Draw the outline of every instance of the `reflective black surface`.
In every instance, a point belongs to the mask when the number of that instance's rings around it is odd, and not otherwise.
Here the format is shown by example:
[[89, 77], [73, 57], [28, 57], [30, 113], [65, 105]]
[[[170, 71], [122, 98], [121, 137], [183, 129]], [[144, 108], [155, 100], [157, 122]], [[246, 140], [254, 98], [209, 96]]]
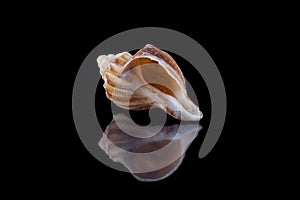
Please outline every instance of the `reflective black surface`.
[[196, 137], [201, 127], [197, 124], [177, 124], [166, 126], [147, 126], [140, 128], [136, 128], [137, 125], [132, 123], [131, 119], [127, 116], [123, 114], [115, 114], [112, 121], [107, 127], [103, 136], [99, 142], [99, 146], [104, 150], [113, 161], [122, 163], [134, 176], [136, 178], [141, 181], [157, 181], [166, 178], [176, 171], [184, 158], [185, 152], [191, 143]]

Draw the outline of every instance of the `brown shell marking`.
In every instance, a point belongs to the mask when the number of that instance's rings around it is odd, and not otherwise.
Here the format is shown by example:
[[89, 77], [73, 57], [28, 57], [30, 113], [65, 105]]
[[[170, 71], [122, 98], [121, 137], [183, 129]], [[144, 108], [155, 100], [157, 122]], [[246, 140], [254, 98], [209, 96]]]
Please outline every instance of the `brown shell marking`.
[[157, 62], [152, 60], [149, 58], [141, 58], [137, 59], [133, 59], [130, 61], [129, 61], [127, 65], [123, 70], [121, 74], [122, 77], [129, 71], [135, 67], [140, 66], [144, 64], [147, 64], [155, 62], [157, 63]]
[[171, 66], [176, 72], [180, 77], [184, 84], [185, 84], [185, 80], [184, 78], [181, 70], [174, 59], [167, 53], [150, 44], [147, 44], [146, 46], [137, 52], [134, 56], [140, 56], [149, 54], [155, 56], [159, 58]]
[[185, 80], [181, 70], [173, 58], [167, 53], [153, 46], [154, 45], [147, 44], [145, 47], [140, 50], [135, 54], [134, 55], [132, 60], [130, 61], [129, 62], [122, 72], [121, 76], [122, 76], [133, 68], [137, 66], [139, 66], [143, 64], [153, 63], [154, 62], [159, 63], [156, 61], [152, 60], [149, 58], [145, 58], [133, 59], [136, 57], [146, 55], [144, 56], [149, 55], [154, 56], [162, 60], [173, 68], [180, 78], [183, 84], [185, 85]]
[[114, 63], [118, 66], [123, 66], [129, 61], [130, 57], [129, 53], [128, 55], [123, 55], [114, 59], [113, 63]]

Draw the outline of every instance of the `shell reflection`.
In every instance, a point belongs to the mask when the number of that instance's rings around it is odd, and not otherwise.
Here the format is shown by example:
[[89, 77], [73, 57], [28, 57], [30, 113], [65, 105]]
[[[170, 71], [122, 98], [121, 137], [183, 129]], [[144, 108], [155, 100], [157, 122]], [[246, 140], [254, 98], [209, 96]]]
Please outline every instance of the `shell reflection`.
[[[199, 124], [186, 124], [166, 126], [162, 127], [148, 126], [143, 129], [138, 129], [139, 133], [129, 133], [127, 132], [136, 130], [132, 127], [122, 128], [128, 126], [132, 126], [132, 120], [123, 114], [116, 114], [111, 122], [107, 127], [99, 143], [99, 145], [114, 162], [119, 162], [125, 166], [133, 175], [136, 178], [141, 181], [157, 181], [165, 178], [171, 175], [179, 166], [184, 158], [185, 152], [191, 143], [196, 137], [201, 127]], [[141, 138], [132, 136], [133, 135], [141, 135]], [[157, 131], [155, 135], [150, 132]], [[144, 136], [150, 135], [150, 137], [146, 137]]]

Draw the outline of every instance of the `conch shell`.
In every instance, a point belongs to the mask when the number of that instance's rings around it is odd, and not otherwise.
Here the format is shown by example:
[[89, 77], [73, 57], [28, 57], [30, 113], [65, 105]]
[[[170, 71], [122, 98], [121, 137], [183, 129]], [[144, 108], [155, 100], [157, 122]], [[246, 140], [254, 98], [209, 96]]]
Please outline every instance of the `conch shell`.
[[100, 74], [105, 82], [104, 87], [106, 91], [106, 96], [118, 106], [126, 109], [135, 110], [143, 110], [155, 107], [160, 108], [175, 118], [181, 120], [189, 120], [196, 121], [202, 119], [202, 114], [198, 107], [191, 101], [187, 94], [185, 79], [179, 67], [171, 56], [165, 52], [153, 46], [148, 44], [134, 55], [127, 52], [120, 53], [115, 55], [111, 54], [107, 55], [102, 55], [97, 58], [98, 65], [100, 69]]

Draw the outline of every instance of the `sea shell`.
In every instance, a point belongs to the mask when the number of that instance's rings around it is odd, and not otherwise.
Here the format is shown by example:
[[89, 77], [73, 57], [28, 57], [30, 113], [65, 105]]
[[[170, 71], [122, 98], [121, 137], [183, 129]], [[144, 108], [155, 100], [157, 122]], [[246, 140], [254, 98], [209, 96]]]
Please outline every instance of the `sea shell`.
[[134, 55], [127, 52], [120, 53], [115, 55], [112, 54], [99, 56], [97, 60], [101, 75], [104, 81], [104, 87], [106, 91], [106, 96], [118, 106], [126, 109], [135, 110], [142, 110], [157, 107], [162, 109], [170, 115], [179, 120], [199, 120], [202, 118], [202, 114], [198, 107], [195, 105], [187, 95], [185, 79], [179, 67], [171, 56], [165, 52], [153, 46], [148, 44]]
[[[186, 124], [165, 126], [158, 131], [156, 126], [149, 126], [139, 130], [139, 135], [154, 135], [147, 138], [138, 138], [130, 135], [136, 135], [131, 132], [137, 130], [132, 123], [130, 118], [123, 114], [118, 114], [113, 116], [113, 119], [106, 129], [102, 137], [99, 142], [99, 145], [105, 152], [114, 162], [118, 162], [124, 165], [132, 174], [136, 178], [141, 181], [157, 181], [166, 178], [176, 171], [176, 170], [182, 162], [186, 151], [191, 143], [196, 137], [201, 127], [199, 124]], [[124, 126], [126, 130], [119, 128]], [[153, 130], [157, 131], [157, 133], [153, 134]], [[131, 133], [126, 133], [129, 129]]]

